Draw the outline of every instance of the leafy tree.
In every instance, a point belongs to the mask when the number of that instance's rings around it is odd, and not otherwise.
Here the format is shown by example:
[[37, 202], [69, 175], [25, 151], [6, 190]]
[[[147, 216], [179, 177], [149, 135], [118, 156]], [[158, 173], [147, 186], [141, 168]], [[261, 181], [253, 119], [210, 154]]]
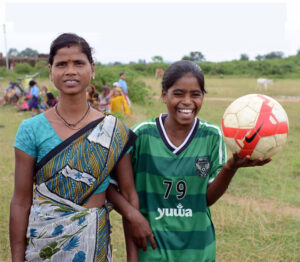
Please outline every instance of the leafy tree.
[[30, 48], [27, 48], [23, 50], [19, 53], [19, 56], [23, 57], [27, 57], [38, 58], [38, 53], [37, 51]]
[[158, 63], [163, 63], [163, 57], [158, 55], [157, 56], [153, 56], [152, 59], [153, 62]]
[[265, 55], [264, 58], [267, 59], [282, 59], [284, 55], [284, 53], [280, 51], [275, 51], [277, 52], [272, 52]]
[[146, 64], [146, 63], [145, 59], [138, 59], [138, 64]]
[[258, 61], [260, 61], [264, 59], [264, 56], [260, 55], [258, 55], [254, 58]]
[[18, 50], [15, 48], [10, 48], [7, 55], [9, 56], [7, 57], [17, 57], [19, 54]]
[[240, 57], [240, 61], [249, 61], [249, 56], [246, 54], [241, 54]]
[[187, 60], [195, 62], [200, 62], [205, 61], [205, 57], [204, 56], [201, 52], [197, 51], [193, 51], [192, 53], [191, 51], [189, 55], [184, 55], [186, 56], [182, 57], [182, 60]]

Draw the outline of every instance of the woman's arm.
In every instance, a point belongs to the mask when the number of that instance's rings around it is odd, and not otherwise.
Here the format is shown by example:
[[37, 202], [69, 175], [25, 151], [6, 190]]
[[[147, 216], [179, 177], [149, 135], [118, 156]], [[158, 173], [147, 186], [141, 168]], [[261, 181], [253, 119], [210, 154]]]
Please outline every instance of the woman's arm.
[[26, 235], [28, 224], [28, 220], [30, 212], [30, 208], [32, 203], [33, 187], [33, 179], [35, 163], [36, 159], [28, 155], [21, 150], [15, 149], [15, 182], [14, 193], [11, 201], [10, 208], [10, 223], [9, 228], [10, 236], [10, 240], [12, 259], [13, 262], [21, 261], [24, 262], [25, 258], [26, 239]]
[[246, 158], [241, 158], [237, 153], [233, 153], [233, 156], [227, 161], [214, 180], [208, 187], [206, 196], [207, 200], [207, 206], [209, 206], [213, 204], [224, 194], [228, 187], [230, 183], [238, 168], [245, 167], [262, 166], [270, 162], [272, 160], [270, 159], [263, 160], [261, 159], [250, 160], [250, 156], [244, 157]]
[[[148, 238], [154, 250], [156, 247], [154, 237], [150, 226], [147, 220], [143, 217], [139, 211], [139, 201], [137, 193], [135, 189], [133, 174], [130, 158], [130, 154], [127, 154], [121, 159], [116, 167], [116, 170], [120, 192], [122, 195], [130, 204], [135, 209], [127, 213], [129, 214], [124, 216], [125, 220], [125, 234], [130, 238], [133, 237], [138, 246], [146, 250], [147, 248], [147, 238]], [[126, 230], [127, 226], [130, 227], [130, 230]], [[123, 213], [125, 214], [125, 210]]]

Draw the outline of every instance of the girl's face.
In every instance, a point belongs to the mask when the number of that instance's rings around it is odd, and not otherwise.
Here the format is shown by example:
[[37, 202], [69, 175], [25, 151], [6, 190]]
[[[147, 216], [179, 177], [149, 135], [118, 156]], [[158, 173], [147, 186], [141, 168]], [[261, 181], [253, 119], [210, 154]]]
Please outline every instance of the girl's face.
[[53, 64], [49, 65], [50, 73], [50, 78], [53, 82], [55, 86], [59, 89], [61, 93], [73, 95], [79, 93], [85, 94], [85, 90], [90, 84], [90, 82], [94, 74], [94, 64], [90, 64], [90, 63], [86, 55], [81, 51], [80, 47], [76, 46], [72, 46], [59, 49], [54, 57]]
[[194, 124], [194, 120], [201, 108], [204, 96], [204, 95], [197, 80], [194, 76], [190, 75], [185, 75], [177, 80], [167, 91], [162, 90], [162, 97], [164, 102], [167, 106], [168, 110], [168, 117], [171, 122], [176, 125], [185, 126], [190, 126]]

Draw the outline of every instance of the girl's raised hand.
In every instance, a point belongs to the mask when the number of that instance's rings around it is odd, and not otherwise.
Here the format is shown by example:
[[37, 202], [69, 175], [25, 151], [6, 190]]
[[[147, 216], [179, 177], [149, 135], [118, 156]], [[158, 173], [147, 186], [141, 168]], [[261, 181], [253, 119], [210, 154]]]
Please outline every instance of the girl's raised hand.
[[239, 153], [234, 152], [232, 157], [227, 161], [228, 167], [234, 170], [242, 167], [249, 167], [258, 166], [262, 166], [270, 162], [273, 159], [269, 158], [264, 160], [261, 158], [251, 160], [250, 157], [251, 156], [241, 157], [237, 154]]

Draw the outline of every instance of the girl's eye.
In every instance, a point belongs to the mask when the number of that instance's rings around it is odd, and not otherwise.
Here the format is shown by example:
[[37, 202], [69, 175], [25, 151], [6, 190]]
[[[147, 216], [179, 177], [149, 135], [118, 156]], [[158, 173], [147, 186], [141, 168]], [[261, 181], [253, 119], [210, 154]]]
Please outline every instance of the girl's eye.
[[174, 95], [177, 96], [182, 96], [184, 94], [182, 93], [175, 92]]
[[194, 93], [193, 96], [196, 97], [201, 97], [202, 95], [202, 93]]

